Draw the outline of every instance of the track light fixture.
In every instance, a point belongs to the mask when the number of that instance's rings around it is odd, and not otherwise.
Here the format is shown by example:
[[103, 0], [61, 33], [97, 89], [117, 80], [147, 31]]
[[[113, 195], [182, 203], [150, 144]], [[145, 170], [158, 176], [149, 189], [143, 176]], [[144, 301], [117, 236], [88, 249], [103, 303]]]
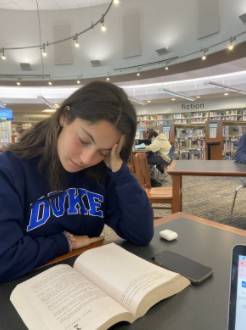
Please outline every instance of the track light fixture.
[[204, 55], [202, 56], [202, 60], [206, 60], [206, 52], [210, 49], [207, 48], [205, 48], [203, 49]]
[[139, 100], [130, 96], [128, 96], [128, 98], [129, 100], [137, 103], [142, 105], [146, 105], [147, 103], [144, 101]]
[[19, 78], [16, 83], [19, 87], [21, 85], [20, 80]]
[[46, 57], [47, 55], [46, 51], [45, 50], [45, 44], [43, 44], [43, 50], [42, 55]]
[[168, 66], [166, 64], [165, 69], [166, 70], [168, 70]]
[[236, 92], [242, 94], [246, 94], [246, 91], [244, 90], [239, 89], [235, 87], [222, 84], [212, 81], [205, 81], [204, 84], [207, 85], [213, 86], [219, 88], [220, 88], [234, 92]]
[[162, 88], [157, 89], [161, 92], [166, 93], [172, 95], [176, 97], [179, 97], [190, 101], [194, 101], [197, 100], [193, 98], [180, 93], [174, 92], [170, 90]]
[[106, 28], [104, 24], [104, 16], [102, 16], [102, 18], [100, 22], [102, 24], [101, 29], [102, 31], [106, 31]]
[[75, 39], [74, 37], [75, 43], [75, 47], [78, 48], [79, 48], [78, 37], [77, 33]]
[[2, 48], [2, 52], [3, 52], [2, 56], [1, 56], [4, 61], [6, 58], [5, 54], [4, 53], [4, 48]]
[[108, 81], [111, 79], [108, 77], [105, 79]]
[[77, 84], [80, 84], [80, 80], [77, 80]]
[[50, 80], [48, 83], [51, 87], [52, 83]]
[[230, 45], [228, 47], [229, 50], [232, 50], [234, 47], [235, 46], [231, 43], [236, 40], [236, 37], [231, 37], [230, 40]]

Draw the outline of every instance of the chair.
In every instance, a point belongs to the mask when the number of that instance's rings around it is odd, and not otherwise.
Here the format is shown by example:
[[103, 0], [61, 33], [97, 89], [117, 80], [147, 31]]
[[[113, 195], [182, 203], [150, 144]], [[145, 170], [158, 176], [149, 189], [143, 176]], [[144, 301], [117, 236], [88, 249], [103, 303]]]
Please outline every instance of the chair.
[[[163, 207], [165, 206], [159, 207], [153, 207], [153, 209], [172, 209], [172, 201], [173, 197], [172, 188], [173, 187], [151, 188], [151, 184], [148, 166], [146, 154], [144, 153], [138, 153], [133, 157], [134, 161], [135, 168], [136, 174], [136, 176], [142, 188], [146, 190], [147, 195], [149, 199], [150, 204], [157, 203], [171, 204], [171, 206], [169, 207]], [[160, 217], [154, 217], [154, 219], [158, 219]]]
[[232, 215], [235, 202], [238, 191], [242, 188], [246, 188], [246, 179], [245, 177], [241, 177], [242, 185], [236, 188], [233, 201], [231, 211], [231, 215]]

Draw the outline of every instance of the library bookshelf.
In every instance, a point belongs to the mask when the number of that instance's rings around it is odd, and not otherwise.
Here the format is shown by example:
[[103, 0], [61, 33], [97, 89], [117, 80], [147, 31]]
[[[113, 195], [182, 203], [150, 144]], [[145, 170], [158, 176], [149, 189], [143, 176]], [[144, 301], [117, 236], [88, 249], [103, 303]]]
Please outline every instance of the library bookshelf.
[[246, 131], [246, 121], [210, 120], [204, 123], [174, 124], [165, 125], [161, 124], [159, 126], [159, 133], [164, 133], [172, 145], [175, 145], [175, 159], [197, 159], [201, 160], [206, 159], [212, 160], [233, 159], [237, 148], [238, 143], [241, 137]]

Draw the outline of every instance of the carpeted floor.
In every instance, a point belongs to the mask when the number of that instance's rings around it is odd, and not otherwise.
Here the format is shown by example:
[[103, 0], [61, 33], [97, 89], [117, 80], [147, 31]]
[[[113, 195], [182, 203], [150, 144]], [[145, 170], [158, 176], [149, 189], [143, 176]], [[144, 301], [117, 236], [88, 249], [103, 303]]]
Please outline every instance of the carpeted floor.
[[[246, 230], [246, 188], [239, 189], [234, 208], [233, 215], [230, 214], [234, 193], [236, 188], [242, 184], [240, 178], [230, 177], [207, 177], [183, 176], [183, 212], [221, 223]], [[155, 216], [163, 216], [168, 215], [172, 212], [169, 210], [155, 210]], [[172, 186], [172, 180], [170, 175], [163, 181], [163, 186]], [[104, 233], [107, 236], [114, 233], [111, 228], [105, 226]]]

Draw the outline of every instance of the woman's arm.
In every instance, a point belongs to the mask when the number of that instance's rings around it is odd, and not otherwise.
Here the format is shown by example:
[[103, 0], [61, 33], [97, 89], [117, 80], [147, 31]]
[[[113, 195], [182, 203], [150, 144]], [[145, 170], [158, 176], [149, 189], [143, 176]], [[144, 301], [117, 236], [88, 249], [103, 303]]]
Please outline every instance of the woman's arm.
[[144, 189], [142, 189], [137, 179], [133, 176], [125, 163], [123, 163], [120, 169], [116, 172], [110, 172], [111, 179], [106, 190], [105, 199], [106, 214], [105, 219], [106, 224], [112, 228], [119, 236], [136, 244], [141, 245], [148, 245], [153, 236], [153, 210], [149, 203], [147, 195]]
[[146, 146], [146, 150], [154, 152], [158, 152], [160, 150], [160, 146], [159, 144], [155, 139], [151, 144]]
[[3, 282], [17, 278], [22, 276], [34, 268], [41, 266], [61, 255], [69, 251], [69, 245], [66, 236], [62, 233], [47, 237], [33, 238], [26, 235], [23, 229], [23, 208], [20, 196], [17, 192], [13, 175], [6, 167], [1, 165], [0, 168], [0, 282]]

